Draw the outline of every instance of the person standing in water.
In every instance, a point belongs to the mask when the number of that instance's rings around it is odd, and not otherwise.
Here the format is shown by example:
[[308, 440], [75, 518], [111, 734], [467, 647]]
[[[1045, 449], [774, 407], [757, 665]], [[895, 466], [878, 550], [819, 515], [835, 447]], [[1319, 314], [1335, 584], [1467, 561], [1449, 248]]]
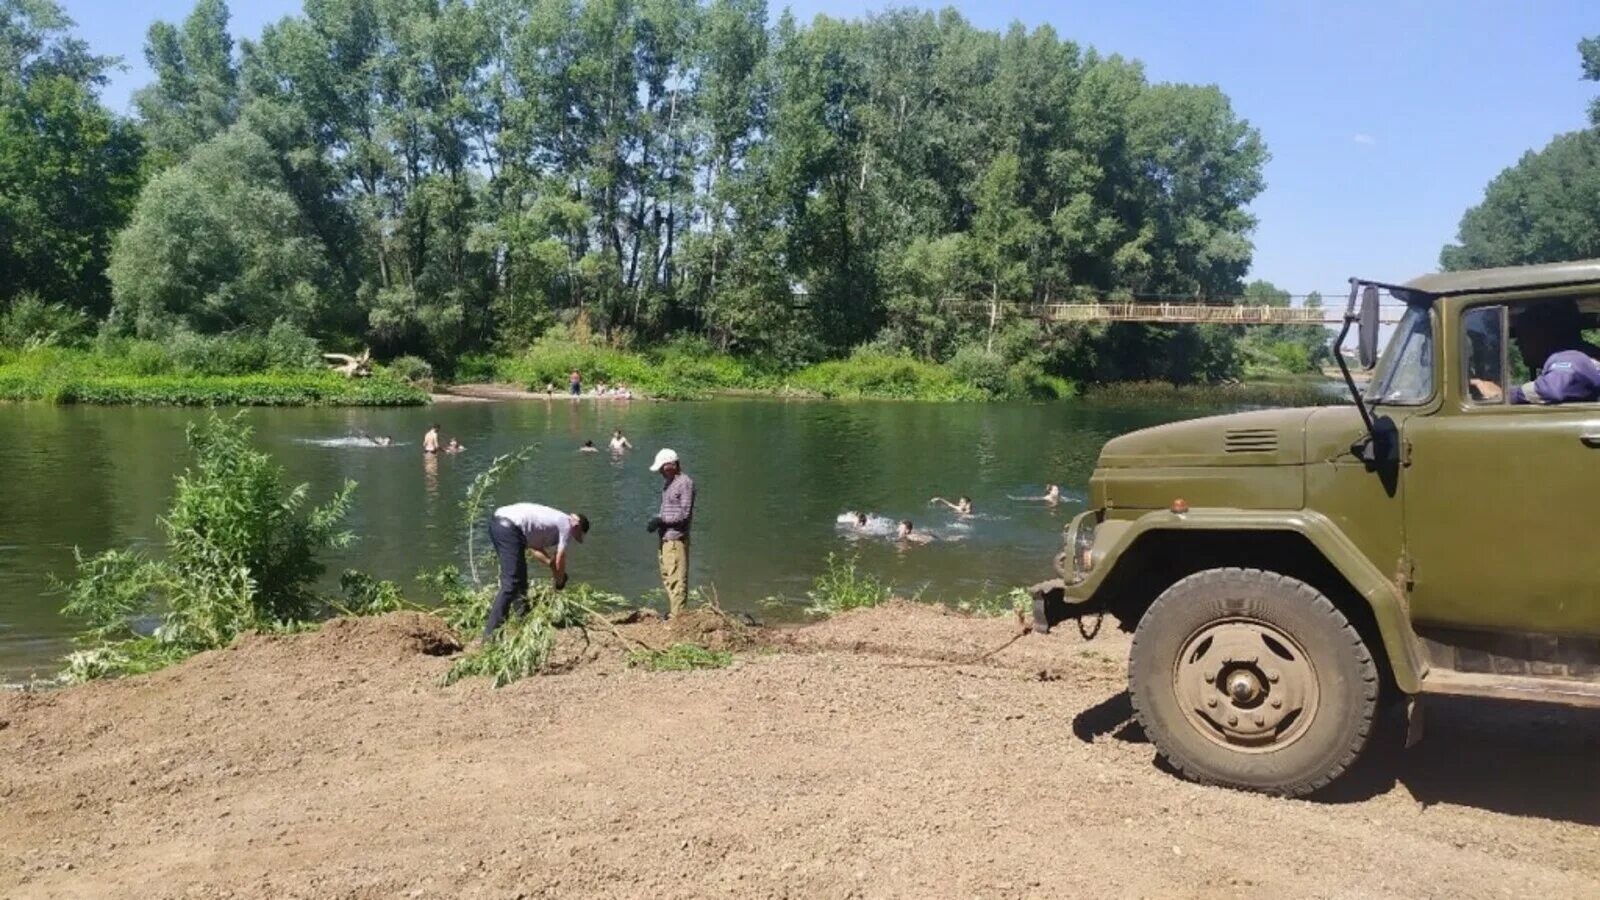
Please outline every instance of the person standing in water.
[[568, 549], [571, 542], [581, 543], [590, 526], [588, 518], [581, 514], [569, 514], [544, 505], [524, 502], [500, 507], [490, 517], [489, 534], [499, 560], [500, 576], [499, 589], [491, 605], [482, 638], [488, 642], [510, 613], [524, 614], [527, 609], [528, 574], [527, 557], [531, 556], [550, 569], [555, 590], [562, 590], [566, 584]]
[[679, 458], [674, 450], [662, 448], [649, 468], [663, 477], [662, 494], [658, 514], [647, 522], [647, 531], [658, 535], [660, 574], [669, 602], [669, 618], [678, 616], [686, 604], [688, 593], [689, 542], [695, 495], [694, 481], [682, 472]]
[[620, 428], [615, 430], [613, 435], [610, 440], [609, 445], [610, 450], [615, 453], [620, 453], [632, 448], [631, 442], [624, 436], [623, 432]]
[[973, 513], [973, 508], [971, 500], [968, 496], [962, 495], [953, 503], [941, 497], [930, 498], [930, 504], [941, 504], [956, 512], [961, 518], [970, 517]]
[[422, 449], [425, 454], [437, 454], [440, 450], [439, 424], [435, 423], [430, 426], [423, 439]]
[[573, 369], [569, 376], [569, 391], [570, 395], [575, 396], [581, 395], [581, 386], [582, 382], [579, 370]]

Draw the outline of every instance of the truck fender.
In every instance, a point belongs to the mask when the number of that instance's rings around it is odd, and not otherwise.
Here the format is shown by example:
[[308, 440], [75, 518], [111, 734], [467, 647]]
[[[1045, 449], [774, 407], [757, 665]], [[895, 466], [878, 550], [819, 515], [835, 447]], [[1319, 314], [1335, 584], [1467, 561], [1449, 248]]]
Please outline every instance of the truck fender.
[[1428, 671], [1428, 655], [1410, 623], [1407, 601], [1401, 588], [1377, 568], [1331, 520], [1317, 512], [1305, 510], [1272, 511], [1200, 508], [1181, 513], [1164, 510], [1153, 511], [1133, 520], [1106, 520], [1098, 524], [1093, 555], [1099, 562], [1083, 579], [1063, 585], [1067, 604], [1090, 603], [1096, 588], [1121, 554], [1142, 536], [1157, 531], [1279, 531], [1300, 534], [1343, 576], [1372, 611], [1397, 687], [1406, 694], [1417, 694]]

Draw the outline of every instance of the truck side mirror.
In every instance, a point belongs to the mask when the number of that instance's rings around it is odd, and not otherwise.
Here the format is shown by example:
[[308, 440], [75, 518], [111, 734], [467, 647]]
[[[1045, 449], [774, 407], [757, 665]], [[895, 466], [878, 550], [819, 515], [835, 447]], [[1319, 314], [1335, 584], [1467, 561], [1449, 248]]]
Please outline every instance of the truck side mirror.
[[1361, 302], [1358, 323], [1358, 343], [1357, 354], [1359, 364], [1366, 369], [1371, 369], [1377, 361], [1377, 349], [1379, 325], [1379, 293], [1376, 287], [1369, 284], [1364, 287], [1361, 293]]

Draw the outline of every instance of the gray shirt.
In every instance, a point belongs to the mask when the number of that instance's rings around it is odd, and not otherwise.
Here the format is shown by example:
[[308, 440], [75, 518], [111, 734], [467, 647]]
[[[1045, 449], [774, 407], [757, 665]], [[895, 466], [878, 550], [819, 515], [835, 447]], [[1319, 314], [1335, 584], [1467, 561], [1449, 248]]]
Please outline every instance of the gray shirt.
[[533, 503], [518, 503], [498, 508], [494, 512], [494, 516], [509, 521], [522, 532], [528, 547], [545, 551], [554, 546], [557, 552], [564, 551], [570, 542], [572, 523], [569, 515], [553, 508]]
[[693, 481], [688, 475], [680, 473], [663, 485], [660, 509], [658, 514], [663, 523], [661, 535], [662, 540], [684, 540], [688, 538], [693, 512], [695, 490]]

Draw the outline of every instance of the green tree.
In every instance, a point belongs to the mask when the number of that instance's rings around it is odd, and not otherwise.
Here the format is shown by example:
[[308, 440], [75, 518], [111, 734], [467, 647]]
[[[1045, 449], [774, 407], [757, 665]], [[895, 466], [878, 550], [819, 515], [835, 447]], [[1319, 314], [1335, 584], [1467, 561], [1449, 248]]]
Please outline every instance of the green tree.
[[179, 325], [205, 334], [247, 327], [263, 331], [281, 319], [303, 327], [316, 318], [329, 275], [325, 251], [318, 239], [305, 229], [272, 150], [264, 139], [240, 125], [199, 146], [189, 160], [155, 177], [143, 192], [128, 228], [118, 236], [110, 269], [119, 319], [141, 335], [160, 336]]
[[1439, 263], [1446, 270], [1540, 263], [1600, 256], [1600, 134], [1587, 130], [1559, 136], [1541, 150], [1527, 152], [1516, 165], [1505, 170], [1488, 185], [1483, 201], [1463, 214], [1456, 242], [1443, 248]]
[[72, 23], [51, 0], [0, 0], [0, 304], [28, 292], [102, 316], [109, 307], [110, 293], [105, 274], [112, 236], [126, 219], [138, 191], [141, 144], [132, 126], [107, 112], [97, 98], [112, 60], [90, 54], [82, 42], [67, 36]]
[[227, 128], [237, 119], [238, 91], [238, 70], [233, 54], [233, 40], [228, 31], [229, 11], [224, 0], [200, 0], [180, 28], [159, 20], [149, 28], [144, 57], [158, 80], [134, 93], [133, 101], [143, 121], [144, 132], [153, 162], [161, 168], [177, 162], [194, 148]]

